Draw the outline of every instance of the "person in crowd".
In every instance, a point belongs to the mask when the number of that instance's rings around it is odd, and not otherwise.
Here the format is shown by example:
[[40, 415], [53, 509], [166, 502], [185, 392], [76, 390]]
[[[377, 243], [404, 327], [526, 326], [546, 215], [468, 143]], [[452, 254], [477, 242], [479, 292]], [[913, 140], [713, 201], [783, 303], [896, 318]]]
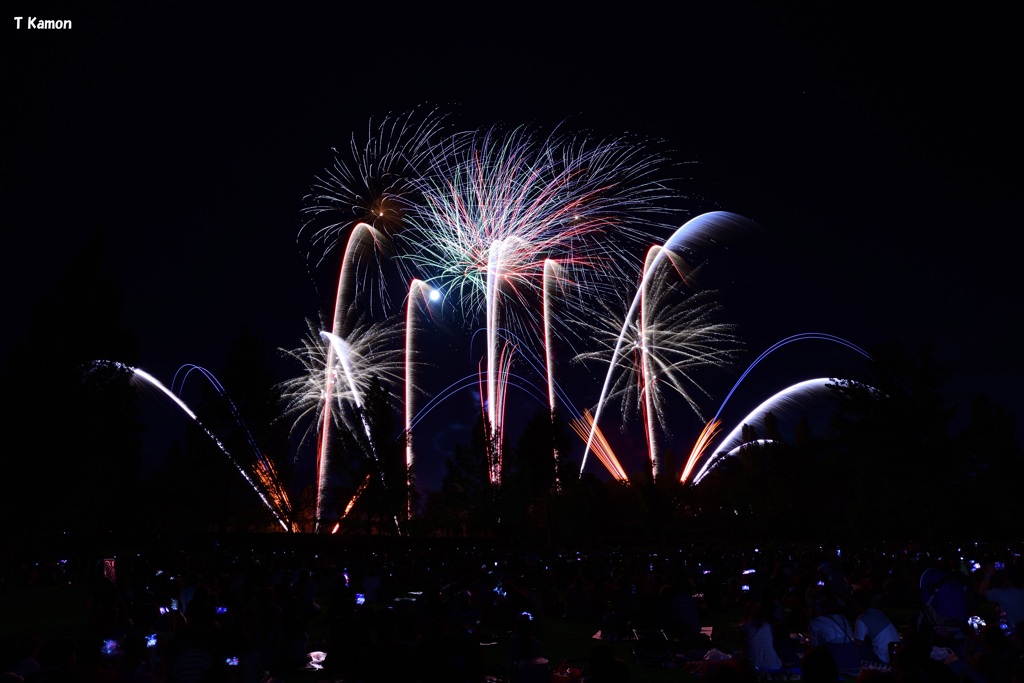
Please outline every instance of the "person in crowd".
[[988, 564], [985, 569], [985, 573], [979, 585], [978, 591], [984, 599], [996, 605], [1001, 613], [1001, 620], [1004, 630], [1015, 631], [1024, 620], [1024, 568], [1018, 565], [1014, 565], [1008, 568], [997, 568], [995, 564]]
[[849, 643], [853, 641], [853, 630], [848, 620], [832, 593], [823, 591], [813, 598], [812, 611], [813, 616], [809, 623], [809, 639], [811, 647], [829, 644]]
[[540, 672], [550, 680], [550, 674], [547, 661], [542, 643], [537, 637], [536, 624], [533, 614], [529, 612], [522, 612], [516, 620], [514, 629], [509, 639], [509, 683], [518, 683], [529, 680]]
[[858, 609], [859, 613], [854, 624], [854, 639], [866, 646], [863, 651], [867, 654], [872, 654], [880, 662], [886, 664], [890, 663], [889, 651], [891, 643], [899, 642], [899, 633], [895, 626], [885, 613], [879, 609], [880, 599], [878, 595], [868, 596], [865, 591], [854, 591], [852, 596], [854, 604]]
[[744, 647], [744, 653], [753, 666], [759, 670], [767, 670], [778, 669], [783, 665], [774, 647], [772, 626], [767, 617], [764, 603], [756, 602], [751, 607], [749, 615], [740, 626]]

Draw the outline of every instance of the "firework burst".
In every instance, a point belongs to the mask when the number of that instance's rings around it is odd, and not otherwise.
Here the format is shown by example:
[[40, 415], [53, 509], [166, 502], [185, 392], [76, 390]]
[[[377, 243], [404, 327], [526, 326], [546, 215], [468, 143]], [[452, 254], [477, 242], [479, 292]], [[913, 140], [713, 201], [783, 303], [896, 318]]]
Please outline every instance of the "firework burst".
[[521, 127], [504, 133], [497, 129], [454, 136], [432, 150], [430, 172], [422, 177], [419, 192], [423, 199], [410, 213], [409, 226], [400, 237], [407, 249], [399, 256], [406, 266], [455, 300], [468, 321], [484, 314], [486, 334], [485, 403], [491, 427], [497, 435], [497, 454], [491, 464], [492, 481], [501, 470], [501, 438], [505, 384], [515, 347], [544, 335], [539, 312], [545, 272], [557, 265], [565, 278], [574, 282], [581, 292], [597, 293], [608, 275], [618, 267], [616, 248], [647, 234], [640, 229], [659, 201], [672, 194], [654, 178], [660, 159], [623, 140], [595, 141], [585, 138], [540, 137]]
[[[621, 309], [615, 312], [605, 303], [603, 316], [579, 319], [578, 324], [589, 332], [596, 347], [576, 356], [576, 362], [598, 361], [605, 364], [613, 354], [617, 358], [616, 373], [608, 398], [619, 401], [624, 418], [627, 422], [639, 414], [644, 416], [651, 466], [656, 477], [661, 474], [655, 425], [667, 425], [666, 390], [670, 390], [682, 397], [698, 417], [703, 420], [699, 399], [709, 396], [698, 381], [697, 373], [704, 368], [723, 368], [732, 363], [740, 349], [734, 326], [716, 320], [721, 308], [711, 291], [689, 291], [684, 282], [663, 265], [668, 272], [659, 277], [647, 278], [641, 315], [622, 321], [628, 304], [625, 298], [620, 300]], [[676, 262], [670, 258], [665, 264]]]
[[404, 380], [405, 365], [399, 351], [403, 330], [401, 324], [391, 320], [372, 322], [361, 320], [353, 324], [348, 335], [344, 338], [322, 331], [321, 326], [308, 320], [308, 332], [301, 346], [294, 349], [281, 349], [282, 353], [300, 364], [304, 372], [280, 384], [285, 406], [285, 415], [293, 421], [293, 430], [304, 429], [302, 439], [319, 434], [324, 430], [343, 428], [351, 431], [362, 428], [357, 411], [376, 376], [390, 392]]
[[318, 265], [342, 242], [342, 235], [354, 225], [364, 222], [390, 235], [400, 229], [404, 220], [405, 208], [416, 188], [415, 183], [421, 172], [432, 140], [442, 132], [445, 117], [434, 111], [424, 113], [414, 111], [402, 115], [385, 117], [378, 125], [370, 120], [364, 139], [352, 134], [346, 153], [336, 152], [332, 164], [315, 179], [303, 209], [306, 219], [300, 232], [319, 253]]
[[651, 216], [668, 211], [658, 203], [673, 195], [655, 176], [664, 161], [627, 140], [594, 141], [586, 138], [540, 137], [521, 127], [504, 134], [496, 129], [453, 136], [432, 150], [432, 164], [418, 185], [422, 203], [410, 207], [409, 224], [400, 239], [405, 247], [398, 258], [425, 280], [455, 299], [467, 318], [474, 321], [485, 310], [497, 283], [499, 299], [520, 305], [507, 313], [516, 330], [532, 329], [537, 316], [534, 305], [548, 258], [560, 266], [564, 279], [573, 281], [587, 292], [599, 291], [609, 272], [621, 264], [618, 251], [627, 243], [641, 243], [650, 238], [649, 227], [659, 224]]

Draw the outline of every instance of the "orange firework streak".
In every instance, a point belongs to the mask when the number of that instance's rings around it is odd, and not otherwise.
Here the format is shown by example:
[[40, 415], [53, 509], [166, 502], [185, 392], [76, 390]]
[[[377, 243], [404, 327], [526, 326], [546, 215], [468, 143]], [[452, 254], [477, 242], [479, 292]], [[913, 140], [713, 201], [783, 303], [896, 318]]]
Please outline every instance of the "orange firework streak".
[[[254, 472], [264, 488], [276, 509], [290, 513], [291, 509], [291, 505], [286, 491], [277, 484], [280, 480], [277, 472], [272, 463], [268, 460], [256, 460], [254, 464]], [[296, 531], [296, 526], [293, 521], [291, 525], [291, 530]]]
[[590, 410], [585, 408], [583, 418], [573, 419], [570, 424], [574, 432], [585, 442], [591, 439], [593, 433], [592, 449], [599, 460], [618, 481], [628, 482], [628, 478], [603, 433], [595, 424]]
[[696, 464], [701, 458], [711, 443], [719, 434], [721, 427], [721, 420], [717, 419], [712, 419], [702, 430], [695, 443], [682, 474], [680, 478], [680, 482], [685, 484], [692, 473], [692, 471]]
[[342, 516], [332, 529], [331, 533], [334, 534], [340, 529], [340, 522], [345, 519], [354, 507], [358, 499], [369, 484], [372, 476], [372, 474], [368, 474], [362, 483], [358, 488], [344, 510]]

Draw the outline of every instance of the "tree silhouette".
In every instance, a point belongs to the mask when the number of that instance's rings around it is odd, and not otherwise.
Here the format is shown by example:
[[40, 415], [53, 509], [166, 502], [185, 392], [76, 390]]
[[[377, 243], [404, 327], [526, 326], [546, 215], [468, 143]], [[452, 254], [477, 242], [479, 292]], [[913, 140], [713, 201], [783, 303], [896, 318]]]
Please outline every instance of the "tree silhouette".
[[96, 229], [57, 279], [53, 290], [40, 296], [23, 340], [15, 344], [2, 369], [5, 385], [17, 391], [18, 399], [3, 410], [4, 430], [12, 463], [18, 463], [4, 478], [2, 497], [5, 513], [25, 532], [50, 532], [60, 529], [93, 531], [135, 528], [140, 523], [138, 477], [141, 458], [141, 432], [136, 397], [129, 385], [131, 373], [111, 365], [99, 366], [93, 361], [113, 358], [130, 364], [136, 358], [136, 341], [124, 329], [120, 288], [108, 273], [102, 232]]

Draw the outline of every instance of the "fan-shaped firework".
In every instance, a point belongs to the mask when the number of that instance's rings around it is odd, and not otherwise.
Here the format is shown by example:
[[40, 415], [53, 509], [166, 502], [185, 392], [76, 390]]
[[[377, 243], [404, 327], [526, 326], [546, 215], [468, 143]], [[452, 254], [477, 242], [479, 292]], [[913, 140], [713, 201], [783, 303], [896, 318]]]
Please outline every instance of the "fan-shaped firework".
[[651, 279], [644, 295], [643, 313], [623, 322], [628, 302], [623, 298], [620, 311], [613, 311], [603, 302], [604, 316], [579, 319], [578, 324], [588, 331], [596, 347], [577, 355], [577, 362], [597, 361], [606, 364], [618, 346], [616, 376], [608, 398], [619, 400], [624, 418], [628, 421], [639, 413], [645, 414], [649, 452], [656, 475], [660, 474], [653, 424], [667, 425], [665, 391], [669, 388], [682, 397], [694, 412], [701, 417], [698, 395], [708, 396], [695, 375], [699, 370], [710, 367], [726, 367], [734, 360], [740, 348], [734, 326], [716, 320], [721, 308], [711, 291], [690, 292], [672, 271]]
[[[330, 410], [331, 419], [348, 429], [360, 428], [353, 408], [359, 407], [375, 376], [387, 387], [399, 387], [404, 380], [405, 368], [400, 350], [403, 331], [401, 324], [394, 321], [370, 322], [362, 320], [353, 325], [351, 332], [343, 339], [335, 337], [335, 341], [314, 322], [308, 322], [309, 332], [300, 347], [282, 352], [297, 361], [303, 368], [303, 373], [281, 384], [282, 394], [286, 406], [285, 414], [291, 418], [295, 426], [306, 424], [307, 429], [319, 429], [324, 418], [325, 397], [329, 395], [335, 408]], [[330, 363], [332, 353], [339, 358], [338, 362]]]

